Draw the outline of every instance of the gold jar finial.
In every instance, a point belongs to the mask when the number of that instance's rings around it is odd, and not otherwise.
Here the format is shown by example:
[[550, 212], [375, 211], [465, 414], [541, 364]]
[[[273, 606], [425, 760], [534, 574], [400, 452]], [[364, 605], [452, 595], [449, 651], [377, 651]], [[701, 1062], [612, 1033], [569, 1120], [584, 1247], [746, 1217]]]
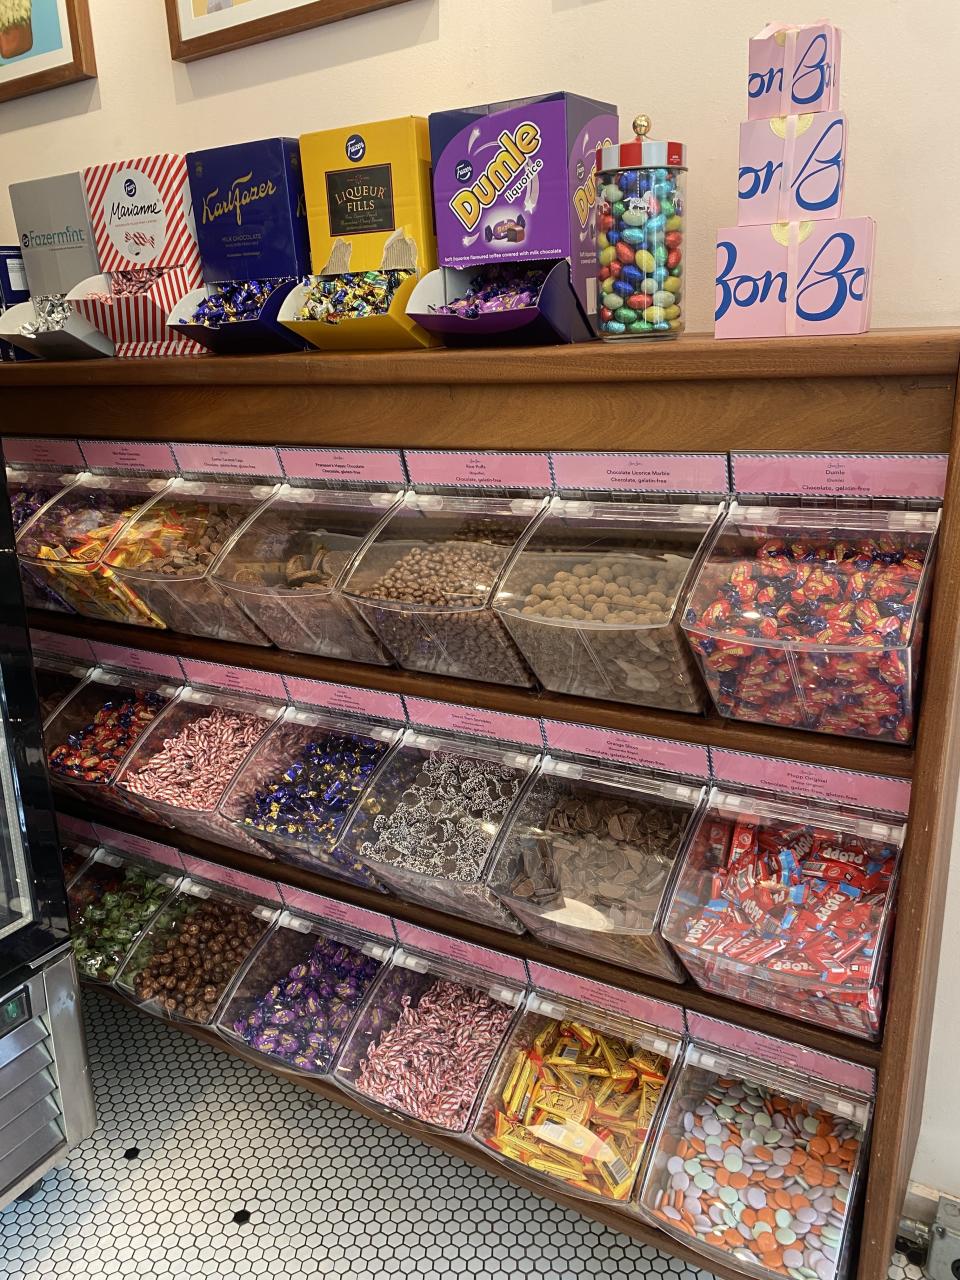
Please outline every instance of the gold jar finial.
[[634, 118], [632, 126], [635, 134], [638, 138], [643, 138], [649, 133], [651, 126], [651, 122], [649, 116], [644, 113], [640, 113]]

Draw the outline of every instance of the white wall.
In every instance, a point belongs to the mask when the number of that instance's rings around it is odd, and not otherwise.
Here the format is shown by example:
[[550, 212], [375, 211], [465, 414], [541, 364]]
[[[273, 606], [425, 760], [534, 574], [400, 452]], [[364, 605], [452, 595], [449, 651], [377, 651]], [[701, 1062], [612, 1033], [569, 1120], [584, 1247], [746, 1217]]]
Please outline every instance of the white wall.
[[[662, 6], [637, 0], [410, 0], [394, 9], [191, 64], [170, 62], [162, 0], [90, 0], [100, 79], [0, 106], [0, 184], [155, 150], [182, 150], [523, 95], [565, 89], [617, 101], [625, 131], [638, 110], [652, 115], [655, 136], [678, 138], [689, 144], [688, 324], [695, 329], [710, 328], [714, 231], [735, 219], [738, 122], [745, 116], [746, 39], [770, 19], [815, 20], [827, 12], [845, 31], [840, 93], [852, 123], [848, 154], [847, 213], [874, 215], [880, 224], [873, 323], [879, 326], [947, 324], [960, 322], [960, 260], [954, 236], [960, 167], [960, 130], [957, 126], [956, 68], [960, 61], [960, 4], [951, 0], [800, 0], [779, 9], [765, 0], [674, 0]], [[916, 1172], [920, 1180], [960, 1195], [960, 1101], [953, 1076], [955, 1052], [948, 1029], [960, 1018], [960, 943], [948, 925], [932, 1072]], [[9, 202], [0, 194], [0, 243], [15, 239]], [[960, 908], [960, 871], [955, 866], [947, 908], [949, 918]]]

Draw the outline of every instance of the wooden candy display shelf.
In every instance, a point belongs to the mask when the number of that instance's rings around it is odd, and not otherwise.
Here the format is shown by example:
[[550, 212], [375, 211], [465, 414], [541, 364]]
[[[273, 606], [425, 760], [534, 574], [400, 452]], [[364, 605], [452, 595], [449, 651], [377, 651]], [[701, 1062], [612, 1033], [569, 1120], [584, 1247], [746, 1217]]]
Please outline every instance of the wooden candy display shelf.
[[[876, 1045], [587, 958], [324, 879], [317, 875], [185, 836], [177, 843], [227, 864], [384, 910], [408, 919], [637, 990], [876, 1067], [879, 1078], [856, 1277], [877, 1280], [886, 1273], [919, 1130], [956, 798], [958, 683], [960, 656], [960, 412], [957, 400], [960, 329], [877, 331], [857, 337], [715, 343], [711, 337], [689, 336], [672, 343], [403, 353], [329, 354], [9, 365], [0, 370], [4, 434], [327, 446], [416, 447], [521, 450], [945, 452], [950, 458], [924, 670], [918, 738], [912, 748], [786, 730], [446, 679], [37, 612], [30, 620], [42, 628], [201, 658], [521, 713], [536, 714], [822, 764], [910, 777], [913, 784], [883, 1039]], [[570, 1200], [582, 1212], [677, 1255], [699, 1261], [697, 1254], [611, 1207]], [[399, 1123], [397, 1127], [544, 1194], [553, 1194], [470, 1146]], [[363, 1111], [326, 1083], [304, 1086]], [[169, 831], [136, 825], [157, 839], [170, 840]], [[116, 827], [130, 824], [106, 811], [101, 817]], [[741, 1274], [731, 1265], [713, 1268], [723, 1277]]]

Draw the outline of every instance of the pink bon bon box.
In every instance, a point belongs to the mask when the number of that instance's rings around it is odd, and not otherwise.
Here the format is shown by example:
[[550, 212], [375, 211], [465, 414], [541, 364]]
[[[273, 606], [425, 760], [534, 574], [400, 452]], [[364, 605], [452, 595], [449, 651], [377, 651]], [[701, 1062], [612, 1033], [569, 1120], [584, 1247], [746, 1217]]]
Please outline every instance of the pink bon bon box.
[[841, 30], [828, 22], [820, 21], [811, 25], [769, 24], [749, 41], [748, 98], [748, 119], [753, 120], [813, 112], [836, 111], [839, 105], [839, 75], [841, 44]]
[[875, 225], [870, 217], [731, 227], [718, 232], [715, 319], [715, 337], [719, 339], [854, 334], [869, 329]]
[[834, 219], [842, 214], [846, 153], [847, 120], [840, 112], [819, 112], [743, 122], [740, 127], [737, 223], [742, 226], [791, 221]]

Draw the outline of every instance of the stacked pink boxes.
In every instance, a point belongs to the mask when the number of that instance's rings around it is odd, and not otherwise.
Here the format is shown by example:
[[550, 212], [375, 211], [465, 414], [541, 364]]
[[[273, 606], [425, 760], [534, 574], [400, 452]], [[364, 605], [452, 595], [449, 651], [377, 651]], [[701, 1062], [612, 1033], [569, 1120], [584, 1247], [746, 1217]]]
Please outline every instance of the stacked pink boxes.
[[860, 333], [869, 328], [875, 224], [871, 217], [842, 217], [846, 156], [847, 120], [838, 108], [841, 32], [827, 22], [803, 26], [769, 25], [749, 42], [748, 118], [740, 128], [737, 226], [718, 231], [715, 321], [716, 338], [737, 338]]

